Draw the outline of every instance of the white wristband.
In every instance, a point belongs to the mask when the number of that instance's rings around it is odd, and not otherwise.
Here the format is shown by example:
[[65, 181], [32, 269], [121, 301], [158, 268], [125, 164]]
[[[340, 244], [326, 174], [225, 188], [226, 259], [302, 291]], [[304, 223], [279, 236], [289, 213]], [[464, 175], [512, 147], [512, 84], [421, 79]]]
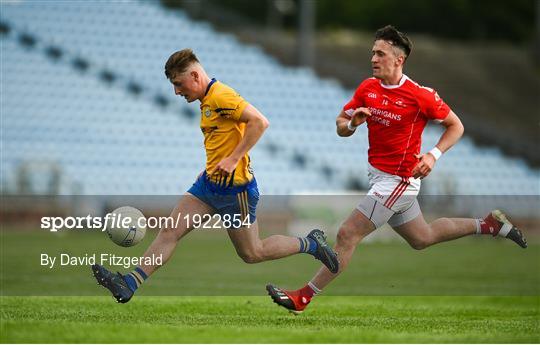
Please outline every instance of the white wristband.
[[356, 130], [358, 126], [353, 126], [352, 124], [352, 120], [350, 120], [347, 125], [347, 127], [350, 131], [354, 131]]
[[429, 151], [430, 155], [431, 153], [435, 159], [436, 160], [437, 160], [441, 157], [442, 153], [437, 147], [435, 147]]

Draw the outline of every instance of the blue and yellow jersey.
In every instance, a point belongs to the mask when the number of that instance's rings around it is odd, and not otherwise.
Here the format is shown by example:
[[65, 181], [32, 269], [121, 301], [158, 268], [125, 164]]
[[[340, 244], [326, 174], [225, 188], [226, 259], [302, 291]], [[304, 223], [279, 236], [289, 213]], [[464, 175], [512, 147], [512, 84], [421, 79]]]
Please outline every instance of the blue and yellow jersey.
[[[204, 144], [207, 158], [206, 165], [206, 173], [212, 171], [221, 160], [231, 155], [234, 150], [242, 139], [245, 131], [245, 123], [239, 121], [241, 115], [248, 104], [233, 88], [213, 79], [209, 85], [205, 96], [200, 104], [201, 114], [200, 126], [204, 136]], [[247, 153], [239, 162], [234, 172], [229, 177], [223, 177], [216, 174], [207, 177], [213, 182], [225, 186], [231, 186], [243, 185], [252, 180], [253, 176], [250, 166], [250, 159]]]

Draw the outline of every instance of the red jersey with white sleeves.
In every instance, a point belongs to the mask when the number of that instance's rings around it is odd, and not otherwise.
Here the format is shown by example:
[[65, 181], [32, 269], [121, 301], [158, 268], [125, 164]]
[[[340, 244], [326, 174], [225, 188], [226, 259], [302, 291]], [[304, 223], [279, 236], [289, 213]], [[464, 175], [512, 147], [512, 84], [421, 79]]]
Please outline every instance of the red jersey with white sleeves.
[[449, 113], [450, 109], [433, 89], [421, 86], [404, 75], [398, 85], [383, 85], [377, 78], [368, 78], [359, 85], [352, 98], [343, 108], [345, 114], [352, 116], [353, 111], [357, 108], [362, 107], [368, 108], [372, 115], [367, 120], [369, 145], [368, 156], [369, 163], [376, 168], [387, 173], [403, 177], [410, 177], [412, 170], [419, 160], [414, 156], [420, 153], [421, 147], [421, 135], [426, 125], [428, 120], [436, 120], [440, 122], [446, 118]]

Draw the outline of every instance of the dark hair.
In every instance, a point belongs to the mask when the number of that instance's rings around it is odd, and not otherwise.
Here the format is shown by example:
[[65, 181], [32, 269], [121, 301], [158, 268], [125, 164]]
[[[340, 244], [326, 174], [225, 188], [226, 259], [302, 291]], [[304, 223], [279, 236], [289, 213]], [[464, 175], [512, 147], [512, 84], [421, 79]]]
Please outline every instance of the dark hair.
[[174, 78], [177, 74], [185, 72], [192, 63], [199, 62], [198, 58], [196, 56], [191, 49], [187, 48], [176, 52], [171, 55], [167, 61], [165, 65], [165, 74], [168, 79]]
[[405, 54], [405, 59], [410, 55], [412, 48], [412, 43], [407, 36], [399, 31], [395, 27], [388, 25], [384, 27], [377, 30], [375, 34], [375, 40], [383, 40], [388, 42], [394, 46], [400, 48]]

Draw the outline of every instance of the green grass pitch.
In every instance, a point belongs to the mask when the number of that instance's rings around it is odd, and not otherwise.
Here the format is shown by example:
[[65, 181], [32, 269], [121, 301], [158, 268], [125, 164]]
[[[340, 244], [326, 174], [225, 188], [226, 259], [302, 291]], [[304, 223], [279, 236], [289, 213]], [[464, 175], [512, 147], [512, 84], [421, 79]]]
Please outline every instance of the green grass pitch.
[[39, 254], [43, 252], [53, 255], [64, 252], [76, 255], [92, 252], [109, 252], [135, 256], [141, 254], [155, 234], [149, 233], [144, 243], [129, 249], [116, 247], [103, 234], [57, 233], [18, 231], [2, 231], [0, 342], [5, 343], [50, 343], [54, 342], [85, 343], [352, 343], [364, 342], [391, 343], [457, 342], [462, 343], [540, 343], [540, 246], [534, 243], [525, 251], [507, 241], [488, 238], [471, 238], [438, 245], [423, 251], [414, 251], [402, 242], [365, 244], [359, 247], [348, 270], [299, 316], [291, 315], [271, 302], [263, 287], [269, 281], [285, 287], [299, 287], [310, 278], [319, 266], [309, 255], [299, 255], [281, 260], [253, 265], [242, 264], [223, 231], [192, 233], [181, 242], [172, 260], [145, 283], [131, 302], [125, 305], [116, 304], [103, 288], [97, 287], [88, 267], [66, 267], [53, 270], [39, 266]]
[[492, 343], [506, 342], [515, 343], [539, 343], [539, 297], [319, 297], [307, 312], [299, 316], [294, 316], [270, 303], [268, 298], [253, 296], [207, 297], [140, 297], [125, 305], [114, 304], [109, 297], [3, 297], [2, 302], [2, 342], [42, 343], [57, 342], [80, 343], [184, 343], [353, 343], [376, 342], [418, 343], [429, 342], [441, 343], [450, 342], [467, 343], [471, 342]]

